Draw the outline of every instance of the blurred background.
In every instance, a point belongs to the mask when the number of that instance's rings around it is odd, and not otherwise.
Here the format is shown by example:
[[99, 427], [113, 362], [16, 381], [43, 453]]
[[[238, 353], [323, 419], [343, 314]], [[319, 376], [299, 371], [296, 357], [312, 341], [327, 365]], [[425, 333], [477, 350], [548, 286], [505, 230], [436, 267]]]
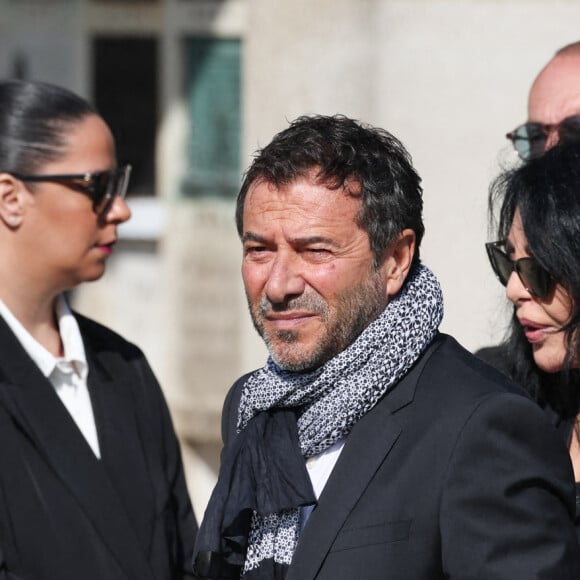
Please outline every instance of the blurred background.
[[446, 301], [443, 331], [453, 334], [470, 350], [501, 340], [509, 314], [501, 288], [489, 269], [483, 245], [487, 238], [487, 184], [502, 168], [518, 162], [504, 134], [526, 119], [527, 94], [534, 77], [559, 47], [580, 39], [580, 1], [565, 0], [0, 0], [0, 76], [49, 81], [69, 88], [92, 100], [116, 133], [119, 161], [134, 164], [129, 204], [134, 218], [120, 229], [121, 238], [103, 279], [73, 294], [73, 307], [113, 328], [144, 349], [164, 389], [182, 445], [189, 486], [196, 513], [201, 517], [216, 476], [220, 447], [220, 414], [224, 395], [236, 377], [263, 364], [266, 354], [247, 313], [239, 271], [241, 252], [234, 225], [234, 200], [243, 173], [257, 148], [266, 144], [297, 115], [341, 113], [388, 129], [408, 146], [424, 184], [426, 234], [422, 248], [423, 261], [440, 277]]

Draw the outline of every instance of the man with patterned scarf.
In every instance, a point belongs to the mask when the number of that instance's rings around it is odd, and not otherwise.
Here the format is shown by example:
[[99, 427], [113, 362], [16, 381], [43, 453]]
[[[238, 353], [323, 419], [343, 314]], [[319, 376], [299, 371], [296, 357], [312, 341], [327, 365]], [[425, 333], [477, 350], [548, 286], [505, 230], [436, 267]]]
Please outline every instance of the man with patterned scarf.
[[242, 272], [251, 316], [271, 355], [263, 368], [238, 379], [225, 401], [222, 425], [224, 444], [219, 477], [197, 538], [193, 568], [199, 578], [318, 580], [519, 580], [580, 578], [578, 552], [572, 520], [574, 509], [573, 478], [567, 452], [537, 406], [517, 386], [463, 349], [454, 339], [437, 331], [444, 312], [440, 287], [434, 274], [419, 262], [419, 248], [423, 233], [421, 183], [402, 144], [388, 132], [339, 116], [300, 117], [258, 153], [246, 175], [238, 198], [236, 220], [243, 247]]

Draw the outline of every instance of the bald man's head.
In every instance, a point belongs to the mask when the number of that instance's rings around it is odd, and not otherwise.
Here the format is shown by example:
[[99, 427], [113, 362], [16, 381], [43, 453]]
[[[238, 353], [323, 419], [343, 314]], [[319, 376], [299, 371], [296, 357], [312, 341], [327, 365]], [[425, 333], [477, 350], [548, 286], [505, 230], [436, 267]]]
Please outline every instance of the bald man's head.
[[525, 160], [540, 155], [561, 140], [580, 139], [580, 41], [561, 48], [538, 74], [531, 87], [528, 100], [528, 122], [508, 134], [520, 156]]
[[580, 42], [561, 49], [547, 64], [537, 76], [531, 88], [528, 103], [528, 120], [544, 124], [557, 124], [567, 117], [580, 114]]

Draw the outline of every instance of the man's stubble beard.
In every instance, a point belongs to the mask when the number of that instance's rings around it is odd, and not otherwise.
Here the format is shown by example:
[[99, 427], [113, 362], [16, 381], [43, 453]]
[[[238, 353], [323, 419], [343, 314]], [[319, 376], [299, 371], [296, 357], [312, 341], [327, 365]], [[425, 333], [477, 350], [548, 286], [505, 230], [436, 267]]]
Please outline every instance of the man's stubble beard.
[[[274, 362], [282, 369], [292, 372], [304, 372], [317, 368], [347, 348], [382, 312], [386, 303], [386, 290], [379, 272], [373, 269], [369, 277], [358, 285], [346, 289], [336, 297], [335, 308], [331, 309], [325, 300], [313, 291], [309, 294], [293, 298], [282, 304], [271, 304], [267, 297], [263, 296], [258, 306], [254, 309], [248, 300], [250, 312], [254, 326], [264, 341]], [[286, 330], [276, 331], [271, 334], [264, 331], [264, 320], [267, 312], [289, 312], [299, 310], [319, 315], [323, 326], [317, 346], [310, 349], [302, 349], [300, 343], [301, 331]]]

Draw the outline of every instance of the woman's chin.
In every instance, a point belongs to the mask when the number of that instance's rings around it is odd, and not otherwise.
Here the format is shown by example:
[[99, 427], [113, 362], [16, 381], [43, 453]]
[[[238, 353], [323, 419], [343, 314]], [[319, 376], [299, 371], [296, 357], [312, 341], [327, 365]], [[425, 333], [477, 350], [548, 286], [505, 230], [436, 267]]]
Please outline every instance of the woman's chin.
[[537, 366], [543, 371], [547, 373], [557, 373], [563, 369], [565, 357], [565, 353], [552, 353], [542, 352], [541, 348], [534, 351], [534, 359]]

